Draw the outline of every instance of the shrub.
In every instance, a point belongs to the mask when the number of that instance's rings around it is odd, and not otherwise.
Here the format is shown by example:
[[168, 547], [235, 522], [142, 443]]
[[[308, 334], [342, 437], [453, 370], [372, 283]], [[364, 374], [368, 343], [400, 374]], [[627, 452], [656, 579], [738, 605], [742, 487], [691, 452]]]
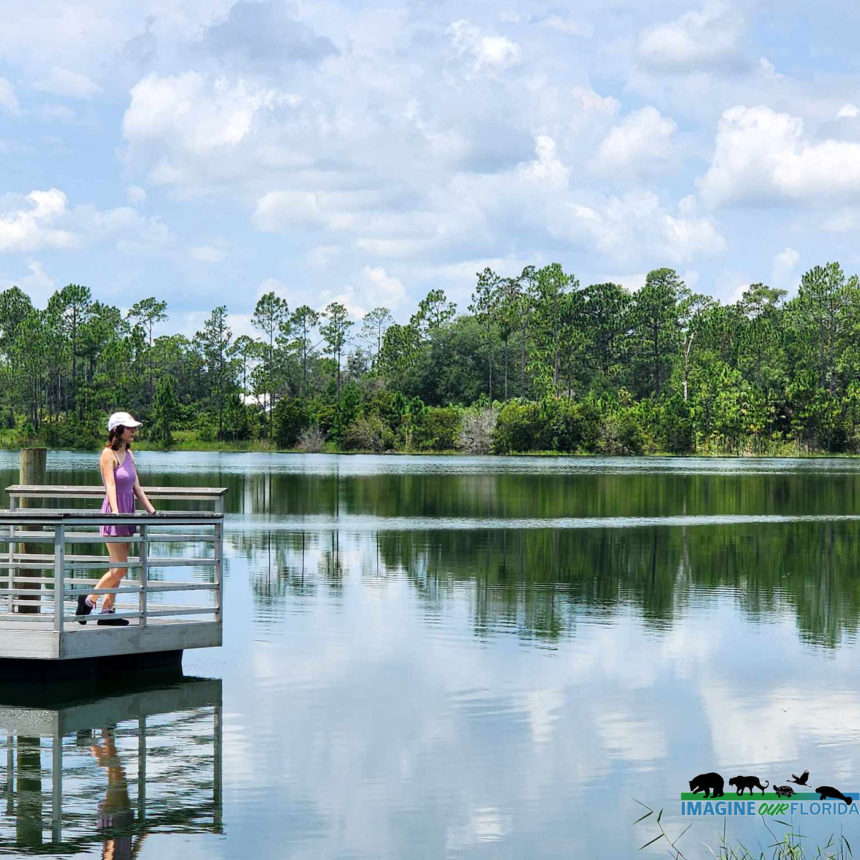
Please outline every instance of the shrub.
[[422, 450], [449, 451], [456, 447], [463, 420], [462, 410], [455, 407], [430, 407], [423, 410], [414, 432], [414, 439], [416, 447]]
[[280, 448], [291, 448], [296, 446], [303, 429], [309, 425], [310, 421], [309, 411], [304, 400], [295, 398], [285, 398], [278, 402], [273, 411], [273, 428], [276, 445]]
[[304, 453], [318, 453], [322, 451], [325, 443], [325, 436], [318, 425], [314, 424], [304, 429], [300, 435], [297, 446], [300, 451]]
[[378, 415], [364, 415], [357, 418], [344, 429], [342, 436], [342, 445], [348, 450], [361, 450], [377, 452], [382, 452], [391, 447], [393, 440], [393, 434]]
[[498, 413], [492, 439], [492, 449], [494, 453], [505, 454], [516, 452], [535, 450], [540, 431], [541, 417], [537, 404], [528, 402], [522, 403], [515, 401], [508, 401]]
[[457, 447], [470, 453], [479, 454], [489, 454], [499, 412], [493, 408], [470, 410], [464, 414], [461, 428], [457, 440]]

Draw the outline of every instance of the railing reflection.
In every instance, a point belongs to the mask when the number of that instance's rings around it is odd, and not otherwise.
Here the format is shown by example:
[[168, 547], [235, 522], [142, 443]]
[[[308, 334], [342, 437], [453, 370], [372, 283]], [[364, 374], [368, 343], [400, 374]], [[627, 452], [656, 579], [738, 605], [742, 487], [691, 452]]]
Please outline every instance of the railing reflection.
[[5, 756], [0, 756], [0, 782], [6, 798], [0, 821], [0, 853], [13, 847], [26, 854], [77, 853], [98, 842], [104, 843], [105, 857], [135, 857], [148, 832], [155, 828], [161, 833], [220, 832], [222, 812], [222, 681], [182, 677], [172, 682], [124, 689], [102, 698], [60, 697], [47, 693], [3, 690], [0, 694], [0, 744], [5, 745]]

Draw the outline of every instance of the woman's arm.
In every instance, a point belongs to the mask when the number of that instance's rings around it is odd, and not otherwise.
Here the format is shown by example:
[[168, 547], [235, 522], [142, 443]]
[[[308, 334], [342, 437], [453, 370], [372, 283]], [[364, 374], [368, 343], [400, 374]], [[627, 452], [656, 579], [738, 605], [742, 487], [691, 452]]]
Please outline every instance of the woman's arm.
[[[140, 485], [139, 478], [136, 477], [133, 489], [135, 497], [141, 502], [148, 513], [153, 514], [156, 512], [154, 506], [152, 505], [145, 492]], [[130, 453], [126, 456], [131, 456]]]
[[113, 514], [118, 514], [118, 505], [117, 500], [114, 468], [115, 458], [110, 448], [105, 448], [102, 452], [100, 460], [100, 468], [108, 500]]

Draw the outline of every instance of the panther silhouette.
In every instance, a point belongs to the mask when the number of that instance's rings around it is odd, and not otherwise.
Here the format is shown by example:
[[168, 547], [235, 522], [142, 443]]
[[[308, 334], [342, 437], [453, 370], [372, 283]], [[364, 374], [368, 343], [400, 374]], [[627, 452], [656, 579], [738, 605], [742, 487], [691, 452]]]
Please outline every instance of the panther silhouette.
[[729, 785], [736, 787], [738, 795], [742, 795], [745, 789], [749, 789], [751, 795], [754, 787], [760, 788], [763, 795], [765, 790], [770, 784], [767, 780], [763, 786], [757, 776], [743, 776], [739, 775], [734, 777], [729, 780]]

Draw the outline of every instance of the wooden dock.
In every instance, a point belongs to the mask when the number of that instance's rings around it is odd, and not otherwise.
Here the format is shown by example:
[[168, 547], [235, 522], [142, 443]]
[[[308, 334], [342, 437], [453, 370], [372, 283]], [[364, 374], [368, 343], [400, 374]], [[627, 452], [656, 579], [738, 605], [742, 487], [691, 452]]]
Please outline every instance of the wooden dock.
[[[82, 500], [103, 499], [102, 487], [15, 485], [7, 488], [11, 509], [0, 512], [0, 661], [5, 666], [11, 661], [85, 661], [100, 658], [180, 653], [186, 649], [218, 646], [222, 643], [223, 499], [227, 489], [185, 487], [147, 488], [147, 494], [156, 506], [162, 501], [203, 502], [212, 505], [210, 510], [139, 513], [117, 516], [79, 508]], [[92, 592], [117, 594], [115, 618], [127, 618], [129, 626], [98, 626], [96, 613], [87, 617], [88, 624], [80, 625], [75, 614], [77, 596]], [[95, 590], [94, 586], [111, 565], [104, 548], [105, 541], [129, 544], [128, 572], [120, 588]], [[100, 525], [136, 524], [138, 532], [131, 537], [102, 538], [97, 531]], [[31, 507], [45, 502], [79, 505], [75, 507]]]

